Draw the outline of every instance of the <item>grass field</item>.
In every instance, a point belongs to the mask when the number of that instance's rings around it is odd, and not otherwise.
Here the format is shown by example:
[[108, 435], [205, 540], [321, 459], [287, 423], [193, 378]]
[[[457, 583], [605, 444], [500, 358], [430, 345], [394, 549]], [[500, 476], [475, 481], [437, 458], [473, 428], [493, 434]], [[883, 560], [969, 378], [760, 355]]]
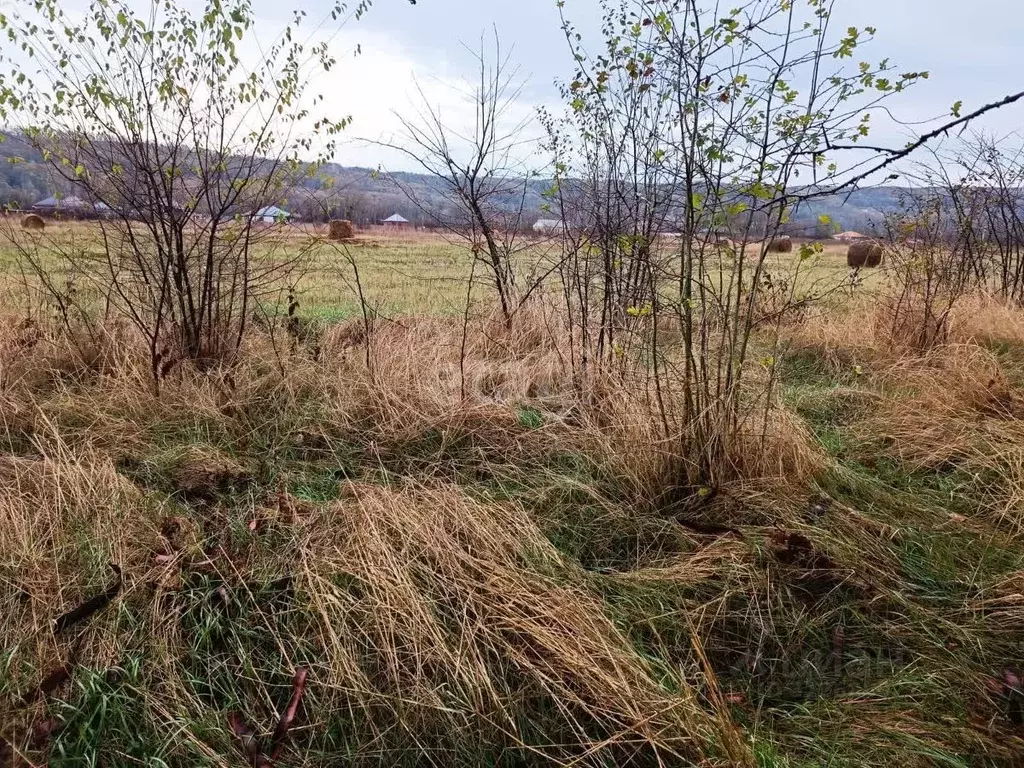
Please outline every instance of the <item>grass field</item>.
[[[324, 226], [303, 225], [271, 228], [262, 238], [258, 249], [270, 257], [302, 252], [304, 258], [292, 277], [300, 299], [302, 316], [328, 323], [353, 317], [361, 311], [350, 258], [358, 269], [367, 303], [383, 315], [435, 315], [462, 314], [466, 303], [466, 287], [473, 260], [465, 244], [452, 236], [422, 231], [399, 231], [378, 227], [362, 233], [349, 244], [328, 242]], [[15, 302], [23, 298], [24, 286], [17, 253], [20, 247], [39, 247], [49, 255], [58, 274], [63, 266], [59, 253], [102, 249], [96, 225], [84, 222], [58, 222], [40, 236], [22, 232], [16, 216], [0, 220], [0, 294]], [[807, 290], [825, 291], [849, 278], [844, 245], [824, 242], [821, 254], [801, 265], [794, 254], [771, 255], [769, 265], [776, 275], [787, 277], [798, 274], [799, 283]], [[543, 240], [522, 252], [523, 269], [537, 265], [549, 266], [557, 256], [558, 243]], [[471, 298], [475, 303], [489, 298], [486, 270], [478, 266]], [[867, 272], [864, 279], [869, 287], [877, 283], [877, 272]], [[663, 246], [669, 251], [677, 245], [668, 239]]]
[[[882, 272], [786, 326], [780, 400], [767, 444], [740, 456], [741, 475], [697, 499], [676, 495], [679, 445], [664, 439], [644, 397], [611, 377], [581, 403], [552, 308], [533, 307], [510, 330], [486, 315], [483, 292], [463, 340], [461, 316], [470, 255], [434, 236], [397, 237], [375, 232], [351, 247], [368, 299], [383, 311], [369, 340], [362, 333], [343, 258], [332, 248], [317, 250], [299, 286], [303, 316], [322, 321], [314, 353], [303, 344], [282, 351], [254, 332], [237, 367], [219, 375], [176, 369], [156, 396], [136, 341], [116, 323], [88, 343], [24, 321], [12, 252], [1, 250], [6, 294], [0, 337], [0, 679], [0, 764], [132, 766], [287, 766], [949, 766], [1016, 765], [1024, 751], [1024, 400], [1024, 311], [971, 295], [955, 310], [948, 343], [925, 355], [900, 349], [885, 334]], [[842, 254], [830, 248], [805, 280], [841, 282], [846, 273]], [[61, 237], [88, 243], [90, 230], [70, 227]]]
[[[293, 270], [292, 278], [300, 296], [303, 316], [329, 322], [347, 318], [359, 313], [359, 301], [348, 256], [355, 260], [369, 301], [384, 314], [442, 314], [462, 311], [466, 298], [465, 282], [471, 268], [471, 257], [464, 246], [440, 235], [381, 231], [362, 234], [352, 243], [344, 245], [328, 242], [324, 232], [313, 227], [274, 228], [261, 235], [259, 250], [269, 257], [302, 253], [302, 264]], [[83, 222], [59, 222], [40, 235], [23, 233], [15, 221], [0, 223], [5, 236], [0, 238], [0, 285], [10, 300], [17, 300], [24, 292], [18, 260], [19, 247], [39, 248], [59, 272], [64, 263], [58, 254], [83, 250], [99, 251], [101, 246], [96, 225]]]

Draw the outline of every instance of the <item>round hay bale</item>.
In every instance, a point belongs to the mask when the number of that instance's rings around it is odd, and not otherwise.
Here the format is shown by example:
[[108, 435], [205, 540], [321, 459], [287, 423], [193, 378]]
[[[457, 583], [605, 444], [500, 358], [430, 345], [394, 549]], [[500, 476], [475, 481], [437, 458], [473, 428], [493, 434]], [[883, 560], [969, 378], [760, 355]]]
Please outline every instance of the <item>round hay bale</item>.
[[787, 253], [792, 252], [793, 248], [793, 242], [791, 238], [787, 237], [779, 237], [771, 240], [768, 246], [768, 252]]
[[28, 214], [22, 218], [22, 228], [28, 230], [39, 231], [45, 229], [45, 222], [38, 214]]
[[869, 249], [865, 243], [853, 243], [848, 247], [847, 256], [847, 263], [849, 268], [856, 269], [863, 267], [866, 263], [867, 257], [867, 253]]
[[716, 246], [721, 247], [719, 248], [733, 249], [734, 245], [731, 239], [724, 237], [718, 237], [715, 242]]
[[355, 229], [353, 223], [348, 220], [331, 220], [329, 223], [329, 239], [337, 241], [343, 241], [352, 239], [355, 235]]
[[882, 245], [878, 243], [873, 243], [867, 255], [866, 266], [872, 268], [880, 266], [882, 262], [884, 253]]
[[848, 247], [847, 258], [849, 268], [876, 267], [880, 265], [883, 254], [883, 250], [881, 245], [873, 241], [854, 242]]

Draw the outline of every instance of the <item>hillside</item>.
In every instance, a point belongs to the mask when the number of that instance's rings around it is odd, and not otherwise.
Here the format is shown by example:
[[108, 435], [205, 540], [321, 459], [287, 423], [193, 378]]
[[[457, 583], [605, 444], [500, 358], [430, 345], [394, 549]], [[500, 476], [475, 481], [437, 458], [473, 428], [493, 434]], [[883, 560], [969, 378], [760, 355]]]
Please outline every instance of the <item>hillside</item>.
[[[448, 205], [441, 182], [427, 175], [409, 172], [381, 173], [369, 168], [349, 167], [331, 163], [324, 167], [321, 174], [285, 202], [290, 209], [308, 219], [347, 218], [362, 224], [378, 221], [396, 212], [417, 223], [428, 223], [431, 218], [421, 207], [437, 215], [445, 215]], [[66, 182], [57, 179], [40, 155], [15, 135], [7, 134], [0, 142], [0, 205], [23, 210], [43, 198], [58, 192], [70, 194], [71, 190]], [[898, 210], [900, 197], [910, 191], [910, 187], [882, 186], [856, 190], [851, 193], [821, 198], [802, 206], [794, 212], [793, 223], [812, 225], [824, 214], [843, 229], [869, 230], [880, 222], [884, 215]], [[543, 191], [551, 186], [550, 179], [536, 179], [527, 182], [525, 201], [526, 221], [531, 221], [543, 215]], [[507, 202], [510, 208], [519, 204], [518, 198]]]

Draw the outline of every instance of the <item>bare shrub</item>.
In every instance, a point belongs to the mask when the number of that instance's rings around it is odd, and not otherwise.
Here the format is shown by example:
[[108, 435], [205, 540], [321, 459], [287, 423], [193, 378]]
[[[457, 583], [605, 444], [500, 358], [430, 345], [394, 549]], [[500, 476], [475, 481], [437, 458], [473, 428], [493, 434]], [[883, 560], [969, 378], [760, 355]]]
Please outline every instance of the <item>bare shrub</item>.
[[[878, 149], [857, 168], [845, 173], [825, 158], [859, 147], [844, 140], [868, 127], [862, 113], [879, 105], [860, 85], [879, 80], [888, 96], [903, 91], [926, 74], [910, 71], [892, 78], [885, 63], [877, 72], [835, 72], [827, 89], [818, 80], [822, 61], [846, 58], [871, 36], [858, 31], [834, 40], [829, 9], [745, 1], [724, 15], [696, 4], [657, 0], [651, 3], [604, 3], [603, 44], [589, 48], [574, 24], [563, 16], [563, 32], [578, 67], [564, 87], [566, 115], [543, 114], [555, 168], [555, 182], [545, 195], [563, 230], [557, 263], [575, 380], [584, 392], [610, 368], [643, 392], [660, 414], [664, 441], [675, 441], [683, 458], [679, 484], [696, 489], [711, 487], [733, 475], [747, 413], [758, 413], [766, 430], [773, 417], [775, 377], [756, 374], [781, 356], [783, 327], [837, 287], [781, 278], [785, 272], [802, 272], [821, 252], [812, 245], [797, 248], [785, 232], [795, 210], [805, 201], [840, 190], [901, 159], [929, 139], [895, 150]], [[664, 334], [663, 317], [675, 320], [676, 333]], [[808, 94], [811, 101], [797, 113], [791, 105]], [[727, 234], [734, 246], [723, 252], [719, 233]], [[750, 132], [746, 120], [765, 128]], [[740, 47], [751, 56], [732, 56]], [[773, 54], [781, 41], [784, 57]]]
[[964, 175], [962, 197], [968, 201], [959, 207], [971, 220], [971, 227], [977, 234], [974, 245], [983, 252], [977, 260], [979, 281], [1006, 300], [1019, 304], [1024, 302], [1024, 198], [1021, 191], [1024, 186], [1024, 150], [1017, 135], [1000, 139], [980, 133], [964, 141], [961, 149], [955, 157], [942, 158], [944, 163], [956, 165]]
[[402, 127], [401, 140], [385, 142], [386, 146], [409, 157], [425, 172], [436, 179], [446, 200], [445, 210], [439, 211], [433, 199], [423, 199], [396, 173], [387, 177], [437, 227], [469, 246], [474, 259], [469, 280], [474, 280], [477, 267], [493, 290], [506, 325], [511, 325], [514, 316], [540, 286], [550, 269], [541, 258], [525, 266], [535, 244], [530, 236], [526, 198], [535, 175], [518, 157], [529, 118], [517, 118], [513, 111], [524, 86], [518, 81], [519, 73], [496, 34], [490, 51], [482, 40], [476, 58], [478, 77], [465, 88], [475, 117], [465, 128], [451, 123], [420, 89], [420, 105], [416, 113], [399, 117]]
[[925, 168], [923, 176], [934, 184], [938, 180], [945, 181], [942, 185], [907, 192], [902, 196], [900, 212], [886, 217], [891, 282], [880, 298], [884, 334], [895, 345], [925, 351], [947, 341], [952, 311], [958, 302], [977, 284], [979, 255], [970, 216], [957, 203], [964, 183], [950, 180], [941, 165], [934, 171]]
[[[99, 241], [81, 249], [65, 249], [64, 264], [96, 289], [104, 312], [115, 312], [132, 324], [149, 346], [152, 376], [157, 387], [168, 366], [187, 360], [203, 368], [234, 363], [254, 309], [275, 294], [305, 253], [302, 247], [279, 248], [280, 231], [257, 226], [256, 212], [299, 187], [330, 151], [345, 121], [316, 120], [311, 133], [299, 132], [308, 112], [297, 106], [304, 98], [310, 68], [328, 69], [334, 62], [326, 46], [308, 46], [292, 36], [300, 15], [289, 23], [278, 40], [254, 61], [244, 60], [239, 41], [254, 22], [252, 8], [245, 2], [218, 3], [210, 13], [197, 14], [170, 4], [157, 4], [141, 13], [129, 2], [93, 3], [80, 22], [52, 3], [27, 6], [5, 17], [5, 30], [17, 49], [36, 52], [34, 76], [4, 84], [8, 116], [23, 142], [44, 157], [51, 172], [91, 209], [106, 212], [97, 221]], [[50, 254], [36, 244], [23, 247], [14, 234], [9, 236], [26, 266], [65, 305]], [[324, 150], [318, 158], [311, 148], [314, 137]], [[56, 107], [38, 93], [57, 94]]]

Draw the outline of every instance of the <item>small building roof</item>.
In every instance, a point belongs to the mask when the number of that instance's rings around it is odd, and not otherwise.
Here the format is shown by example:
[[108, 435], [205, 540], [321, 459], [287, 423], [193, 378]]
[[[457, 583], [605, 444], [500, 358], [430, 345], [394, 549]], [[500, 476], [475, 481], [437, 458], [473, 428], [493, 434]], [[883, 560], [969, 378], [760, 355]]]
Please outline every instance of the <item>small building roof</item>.
[[399, 214], [396, 213], [391, 216], [385, 219], [384, 219], [382, 223], [409, 223], [409, 221], [405, 218]]
[[834, 239], [840, 240], [867, 239], [865, 235], [854, 231], [846, 231], [841, 233], [834, 235]]
[[560, 228], [563, 224], [562, 220], [552, 219], [547, 219], [541, 218], [532, 226], [536, 229], [547, 229]]
[[77, 196], [71, 196], [60, 198], [54, 196], [50, 196], [34, 204], [32, 208], [54, 208], [79, 209], [90, 208], [89, 204]]
[[255, 215], [259, 217], [286, 218], [290, 218], [293, 214], [277, 206], [267, 206], [256, 211]]

